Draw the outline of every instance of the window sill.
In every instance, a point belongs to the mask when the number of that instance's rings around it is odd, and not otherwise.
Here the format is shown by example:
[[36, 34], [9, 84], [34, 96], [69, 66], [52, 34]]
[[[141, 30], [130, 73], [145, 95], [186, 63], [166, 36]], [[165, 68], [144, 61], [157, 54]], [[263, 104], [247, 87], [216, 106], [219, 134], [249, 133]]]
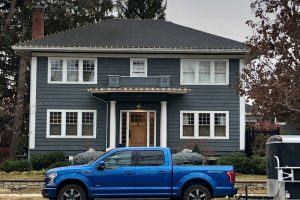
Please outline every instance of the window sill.
[[180, 139], [219, 139], [224, 140], [225, 139], [229, 139], [229, 137], [203, 137], [205, 136], [201, 137], [193, 137], [185, 136], [181, 136]]
[[47, 138], [54, 139], [52, 138], [57, 139], [94, 139], [97, 137], [95, 136], [49, 136], [45, 137]]

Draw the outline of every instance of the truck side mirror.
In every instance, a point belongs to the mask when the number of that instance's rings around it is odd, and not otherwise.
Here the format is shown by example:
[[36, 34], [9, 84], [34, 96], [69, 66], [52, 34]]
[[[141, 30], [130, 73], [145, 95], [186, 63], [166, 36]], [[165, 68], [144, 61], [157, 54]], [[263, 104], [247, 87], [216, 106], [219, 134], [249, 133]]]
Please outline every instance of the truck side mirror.
[[105, 162], [104, 161], [100, 161], [97, 165], [97, 170], [104, 170], [105, 168]]

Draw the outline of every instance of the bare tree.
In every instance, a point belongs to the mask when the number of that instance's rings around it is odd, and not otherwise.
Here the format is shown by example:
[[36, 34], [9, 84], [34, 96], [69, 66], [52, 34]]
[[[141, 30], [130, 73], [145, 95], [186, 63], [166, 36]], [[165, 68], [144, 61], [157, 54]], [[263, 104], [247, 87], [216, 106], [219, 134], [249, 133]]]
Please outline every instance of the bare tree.
[[251, 3], [251, 8], [255, 11], [256, 20], [246, 22], [254, 29], [254, 35], [248, 38], [247, 45], [249, 46], [250, 52], [247, 56], [245, 69], [242, 74], [241, 80], [237, 82], [236, 87], [240, 94], [245, 95], [249, 98], [254, 100], [258, 110], [264, 117], [274, 117], [287, 122], [296, 127], [300, 127], [300, 36], [300, 0], [256, 0]]

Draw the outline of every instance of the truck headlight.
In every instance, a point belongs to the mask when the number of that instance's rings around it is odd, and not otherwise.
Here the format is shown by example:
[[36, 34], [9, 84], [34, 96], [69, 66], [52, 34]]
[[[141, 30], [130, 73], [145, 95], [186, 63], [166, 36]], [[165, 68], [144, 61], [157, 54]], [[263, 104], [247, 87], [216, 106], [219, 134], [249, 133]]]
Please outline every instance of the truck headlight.
[[53, 184], [54, 180], [57, 176], [57, 173], [49, 173], [48, 175], [47, 173], [48, 183], [49, 184]]

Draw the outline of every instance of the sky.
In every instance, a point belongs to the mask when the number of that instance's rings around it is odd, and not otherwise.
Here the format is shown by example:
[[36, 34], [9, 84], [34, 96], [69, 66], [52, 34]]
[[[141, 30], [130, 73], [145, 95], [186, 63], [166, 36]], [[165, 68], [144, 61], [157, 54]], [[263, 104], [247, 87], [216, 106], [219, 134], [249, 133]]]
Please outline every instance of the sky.
[[255, 18], [250, 7], [251, 0], [168, 0], [167, 3], [166, 16], [166, 20], [174, 22], [174, 23], [189, 27], [206, 32], [214, 34], [235, 40], [243, 42], [246, 40], [246, 36], [251, 36], [252, 32], [250, 28], [245, 24], [247, 20]]

